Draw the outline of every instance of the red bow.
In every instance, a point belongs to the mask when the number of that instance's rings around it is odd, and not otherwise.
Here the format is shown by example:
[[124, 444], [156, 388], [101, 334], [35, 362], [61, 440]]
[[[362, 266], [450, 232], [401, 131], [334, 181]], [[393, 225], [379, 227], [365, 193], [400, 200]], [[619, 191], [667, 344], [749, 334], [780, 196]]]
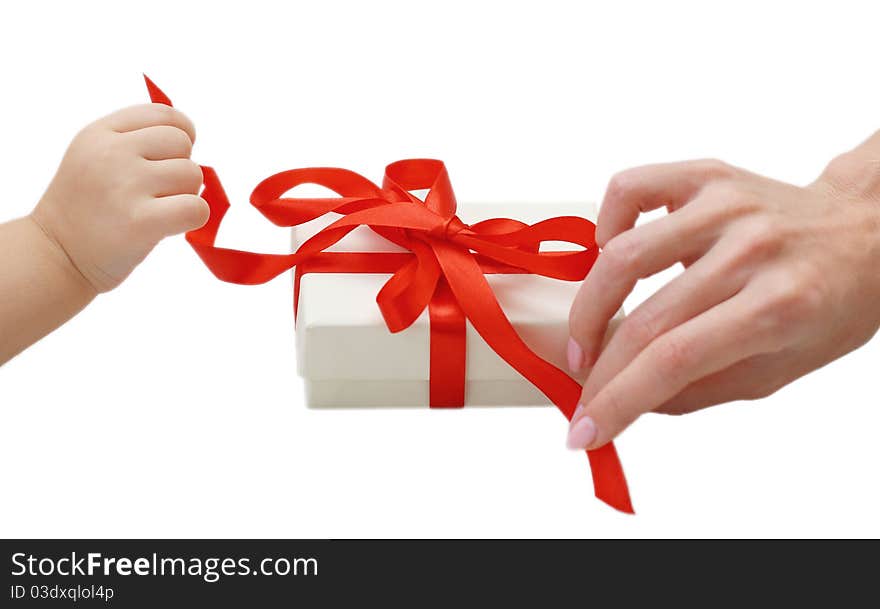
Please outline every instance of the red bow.
[[[595, 224], [578, 217], [557, 217], [530, 225], [511, 219], [499, 218], [468, 225], [456, 216], [456, 202], [445, 166], [438, 160], [410, 159], [387, 165], [382, 188], [356, 173], [340, 168], [293, 169], [266, 178], [252, 192], [250, 203], [277, 226], [293, 227], [333, 211], [344, 216], [314, 235], [290, 255], [263, 254], [217, 247], [215, 241], [219, 226], [230, 204], [214, 169], [203, 166], [204, 182], [203, 198], [210, 204], [210, 218], [205, 226], [185, 236], [209, 269], [221, 280], [242, 284], [261, 284], [296, 266], [296, 299], [300, 277], [307, 272], [352, 272], [393, 273], [376, 298], [389, 331], [406, 330], [428, 307], [431, 325], [430, 400], [431, 407], [456, 407], [464, 404], [465, 318], [492, 349], [548, 397], [570, 420], [582, 391], [576, 380], [532, 352], [511, 326], [486, 279], [484, 273], [530, 273], [563, 280], [583, 280], [599, 253], [594, 240]], [[588, 452], [596, 496], [618, 510], [633, 513], [624, 474], [612, 443]], [[411, 253], [340, 253], [324, 251], [358, 226], [365, 226]], [[340, 195], [339, 199], [281, 198], [288, 190], [305, 183], [322, 185]], [[540, 252], [543, 241], [567, 241], [585, 249], [564, 252]], [[170, 99], [145, 76], [152, 101], [171, 105]], [[429, 189], [423, 201], [409, 191]]]

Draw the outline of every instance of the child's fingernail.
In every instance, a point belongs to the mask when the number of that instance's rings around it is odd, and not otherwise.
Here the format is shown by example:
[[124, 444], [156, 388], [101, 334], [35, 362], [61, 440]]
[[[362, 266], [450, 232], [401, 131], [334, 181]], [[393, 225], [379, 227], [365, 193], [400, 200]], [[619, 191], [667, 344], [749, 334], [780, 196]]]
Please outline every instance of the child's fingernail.
[[578, 372], [583, 367], [584, 361], [584, 352], [580, 345], [572, 338], [569, 338], [567, 349], [567, 357], [569, 369], [573, 372]]
[[567, 445], [569, 449], [576, 450], [584, 449], [595, 441], [597, 433], [595, 424], [591, 418], [587, 416], [583, 416], [575, 421], [570, 428], [567, 439]]

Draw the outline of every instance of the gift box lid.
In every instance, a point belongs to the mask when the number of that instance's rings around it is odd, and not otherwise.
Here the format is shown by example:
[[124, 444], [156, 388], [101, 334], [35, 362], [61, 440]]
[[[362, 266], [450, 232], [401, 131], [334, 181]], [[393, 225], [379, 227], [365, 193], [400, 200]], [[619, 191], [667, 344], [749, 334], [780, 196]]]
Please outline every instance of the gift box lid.
[[[427, 380], [429, 376], [429, 320], [427, 310], [406, 330], [393, 334], [388, 331], [375, 300], [378, 292], [391, 274], [309, 273], [302, 277], [296, 326], [297, 363], [300, 375], [312, 379], [387, 380]], [[565, 370], [569, 310], [580, 283], [523, 274], [488, 274], [487, 279], [504, 311], [526, 344], [542, 357]], [[507, 217], [530, 223], [556, 216], [576, 215], [595, 221], [595, 205], [585, 203], [489, 203], [473, 204], [461, 203], [458, 214], [468, 224], [495, 217]], [[489, 347], [468, 322], [466, 369], [468, 380], [514, 379], [522, 377]], [[365, 227], [359, 227], [326, 251], [349, 252], [390, 252], [405, 251]], [[293, 228], [294, 248], [339, 217], [334, 213]], [[545, 250], [572, 249], [572, 244], [551, 242], [544, 245]]]

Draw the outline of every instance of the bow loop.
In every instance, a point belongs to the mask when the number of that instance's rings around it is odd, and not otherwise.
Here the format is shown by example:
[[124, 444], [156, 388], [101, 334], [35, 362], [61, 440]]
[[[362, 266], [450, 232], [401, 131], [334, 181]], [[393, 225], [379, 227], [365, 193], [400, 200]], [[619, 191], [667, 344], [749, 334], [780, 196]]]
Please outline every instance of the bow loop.
[[450, 219], [455, 215], [457, 206], [456, 201], [448, 173], [443, 162], [435, 159], [406, 159], [389, 164], [386, 168], [383, 183], [385, 189], [414, 202], [420, 201], [409, 191], [420, 190], [429, 190], [423, 202], [427, 208], [444, 219]]

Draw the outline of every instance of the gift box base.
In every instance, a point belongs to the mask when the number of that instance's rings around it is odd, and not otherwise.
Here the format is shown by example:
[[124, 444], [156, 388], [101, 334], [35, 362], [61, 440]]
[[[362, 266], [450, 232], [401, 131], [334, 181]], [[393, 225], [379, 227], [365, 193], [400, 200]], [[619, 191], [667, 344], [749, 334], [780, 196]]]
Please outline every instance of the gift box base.
[[[305, 379], [307, 405], [311, 408], [416, 407], [427, 407], [429, 400], [429, 385], [427, 381], [419, 380], [319, 380]], [[466, 381], [466, 406], [544, 406], [550, 404], [549, 400], [533, 386], [524, 380], [495, 379]]]

